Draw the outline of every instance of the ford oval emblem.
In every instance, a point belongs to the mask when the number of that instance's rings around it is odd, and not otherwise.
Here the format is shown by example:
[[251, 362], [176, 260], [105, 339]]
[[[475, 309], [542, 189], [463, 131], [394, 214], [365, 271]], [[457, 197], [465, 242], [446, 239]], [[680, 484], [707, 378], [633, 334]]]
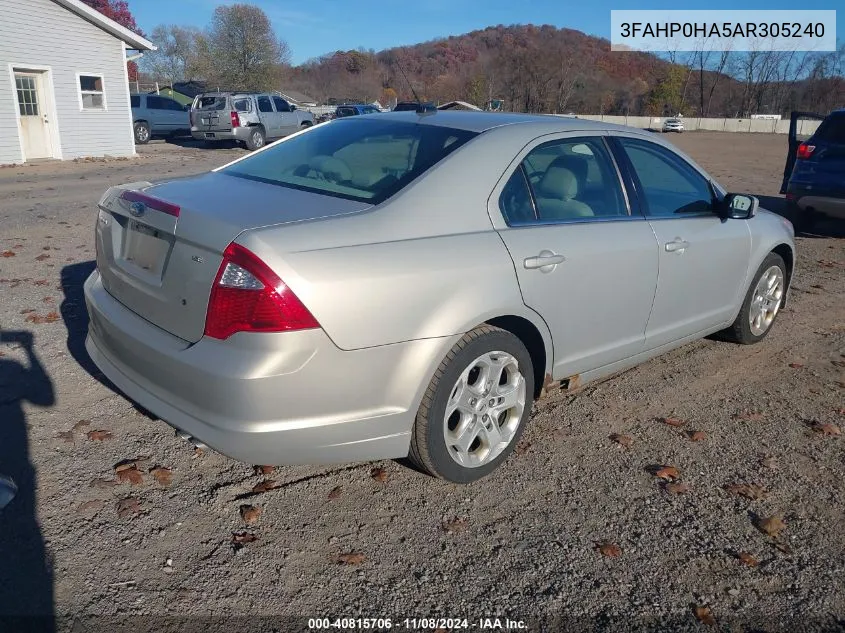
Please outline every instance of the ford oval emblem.
[[130, 214], [135, 217], [141, 217], [145, 212], [147, 207], [144, 203], [139, 201], [135, 201], [130, 204], [129, 209]]

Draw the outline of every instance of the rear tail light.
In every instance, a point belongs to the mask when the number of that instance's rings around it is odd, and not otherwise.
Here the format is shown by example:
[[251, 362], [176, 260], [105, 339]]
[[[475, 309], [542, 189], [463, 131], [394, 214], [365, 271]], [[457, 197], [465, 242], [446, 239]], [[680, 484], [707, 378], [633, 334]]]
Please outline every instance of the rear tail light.
[[799, 159], [809, 159], [812, 155], [816, 147], [813, 145], [809, 145], [805, 143], [801, 143], [797, 149], [796, 157]]
[[146, 207], [178, 218], [180, 214], [180, 206], [168, 202], [139, 191], [131, 190], [124, 190], [119, 198], [128, 202], [132, 203], [136, 202], [141, 203]]
[[231, 111], [230, 114], [232, 128], [236, 128], [240, 126], [240, 121], [239, 116], [237, 111]]
[[785, 199], [788, 201], [794, 201], [796, 197], [794, 193], [789, 193], [789, 192], [785, 194]]
[[297, 297], [270, 268], [249, 250], [233, 242], [226, 249], [212, 289], [206, 318], [205, 335], [222, 340], [237, 332], [279, 332], [318, 328], [319, 324]]

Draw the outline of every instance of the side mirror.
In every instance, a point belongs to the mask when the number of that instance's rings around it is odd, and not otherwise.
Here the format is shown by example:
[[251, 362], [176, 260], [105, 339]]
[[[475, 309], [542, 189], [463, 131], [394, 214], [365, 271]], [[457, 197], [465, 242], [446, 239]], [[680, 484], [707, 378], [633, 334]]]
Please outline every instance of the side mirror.
[[295, 105], [291, 104], [289, 105], [290, 111], [295, 111], [297, 109]]
[[723, 201], [724, 217], [736, 219], [749, 219], [755, 216], [759, 207], [759, 201], [757, 197], [745, 194], [728, 194]]

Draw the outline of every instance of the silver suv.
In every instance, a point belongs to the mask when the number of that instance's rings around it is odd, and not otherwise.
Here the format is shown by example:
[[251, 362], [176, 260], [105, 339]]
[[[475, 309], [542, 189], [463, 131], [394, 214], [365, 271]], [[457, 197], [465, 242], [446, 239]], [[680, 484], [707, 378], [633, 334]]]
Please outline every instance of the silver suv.
[[268, 93], [230, 92], [216, 92], [197, 95], [192, 104], [190, 112], [191, 133], [193, 138], [211, 143], [227, 140], [239, 141], [252, 151], [264, 146], [267, 141], [279, 138], [313, 125], [313, 115], [309, 112], [299, 110], [280, 96]]

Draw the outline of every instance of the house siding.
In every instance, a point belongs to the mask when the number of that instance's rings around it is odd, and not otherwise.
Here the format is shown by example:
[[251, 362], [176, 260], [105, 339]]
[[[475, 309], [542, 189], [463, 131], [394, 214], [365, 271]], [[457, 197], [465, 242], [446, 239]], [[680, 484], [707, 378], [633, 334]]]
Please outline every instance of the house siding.
[[[9, 67], [50, 67], [56, 113], [56, 128], [59, 133], [61, 157], [67, 159], [88, 156], [130, 156], [135, 153], [125, 67], [125, 50], [123, 42], [51, 0], [0, 0], [0, 133], [0, 164], [23, 162], [16, 112], [17, 101]], [[77, 73], [102, 75], [107, 109], [82, 111], [80, 107]]]

